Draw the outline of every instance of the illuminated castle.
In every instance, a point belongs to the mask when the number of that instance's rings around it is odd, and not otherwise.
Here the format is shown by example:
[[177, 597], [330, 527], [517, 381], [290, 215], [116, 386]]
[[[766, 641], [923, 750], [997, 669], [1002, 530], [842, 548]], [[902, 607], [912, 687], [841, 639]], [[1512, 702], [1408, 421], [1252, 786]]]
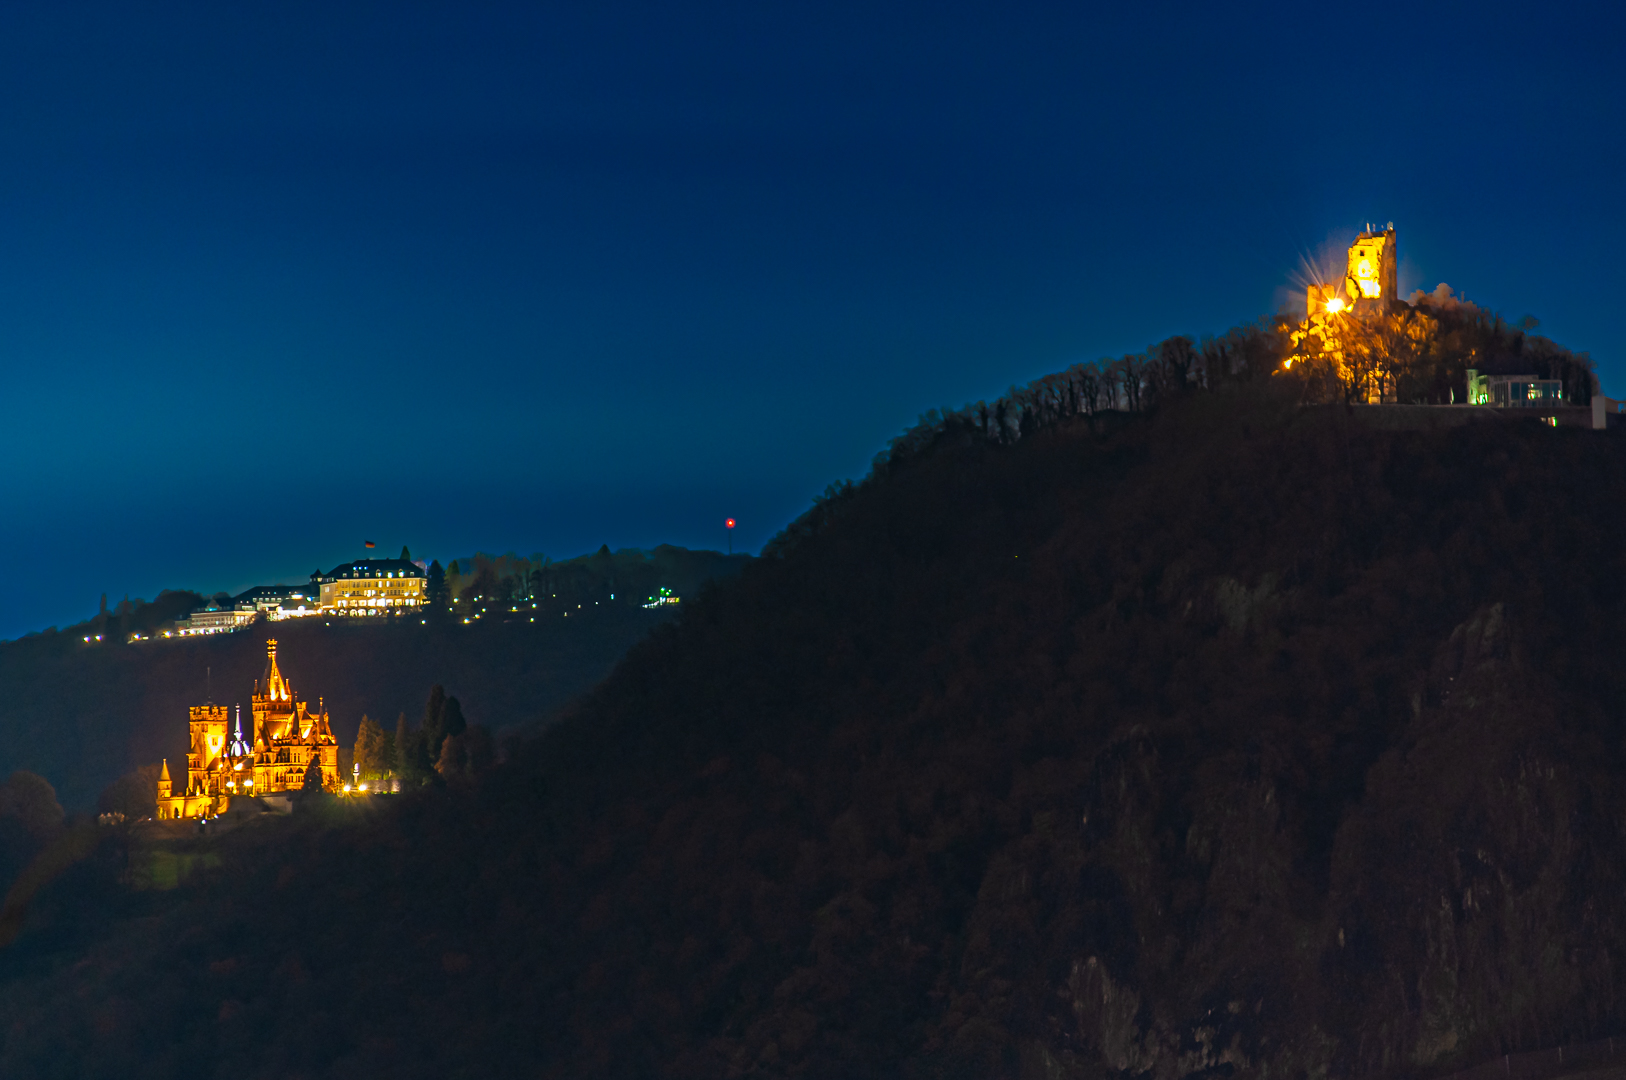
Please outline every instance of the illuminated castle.
[[1391, 221], [1382, 232], [1376, 231], [1369, 225], [1367, 231], [1360, 234], [1348, 250], [1346, 272], [1342, 281], [1337, 283], [1311, 283], [1307, 290], [1306, 316], [1311, 318], [1324, 313], [1336, 314], [1346, 311], [1361, 312], [1370, 309], [1384, 310], [1389, 302], [1398, 299], [1395, 225]]
[[1369, 226], [1347, 250], [1345, 272], [1342, 281], [1310, 283], [1307, 287], [1305, 321], [1290, 331], [1289, 352], [1282, 365], [1334, 380], [1347, 401], [1374, 404], [1398, 402], [1401, 378], [1414, 358], [1424, 351], [1437, 326], [1428, 313], [1398, 301], [1396, 235], [1392, 221], [1381, 232]]
[[252, 699], [253, 745], [244, 742], [239, 713], [233, 738], [226, 740], [226, 707], [209, 704], [190, 708], [190, 743], [185, 790], [177, 793], [165, 760], [157, 786], [158, 817], [165, 819], [215, 816], [229, 809], [234, 798], [241, 799], [301, 789], [311, 768], [318, 769], [323, 789], [339, 791], [338, 750], [325, 709], [310, 710], [307, 702], [298, 700], [277, 664], [277, 641], [267, 641], [268, 659], [264, 677], [256, 683]]

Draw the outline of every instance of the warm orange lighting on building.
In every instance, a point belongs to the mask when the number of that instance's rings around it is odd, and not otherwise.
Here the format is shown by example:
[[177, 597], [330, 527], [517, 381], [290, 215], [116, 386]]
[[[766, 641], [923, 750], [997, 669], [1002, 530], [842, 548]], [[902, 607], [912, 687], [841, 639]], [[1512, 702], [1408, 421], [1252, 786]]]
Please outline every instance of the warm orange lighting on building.
[[1371, 229], [1359, 235], [1348, 251], [1345, 291], [1351, 301], [1367, 300], [1390, 301], [1398, 299], [1395, 232], [1392, 223], [1382, 232]]
[[237, 773], [245, 773], [240, 784], [243, 796], [302, 789], [309, 768], [318, 767], [324, 790], [339, 791], [338, 749], [325, 709], [310, 710], [307, 702], [299, 701], [277, 663], [277, 641], [267, 641], [268, 658], [265, 676], [255, 684], [253, 696], [253, 744], [243, 740], [240, 721], [228, 747], [226, 736], [226, 707], [210, 704], [191, 708], [191, 738], [186, 789], [176, 794], [165, 761], [157, 787], [158, 817], [165, 819], [211, 817], [226, 811], [239, 788]]
[[365, 559], [341, 565], [320, 578], [320, 609], [323, 614], [351, 617], [382, 616], [415, 612], [427, 603], [427, 575], [423, 569], [408, 561]]
[[1370, 226], [1347, 250], [1346, 273], [1341, 283], [1311, 283], [1306, 290], [1306, 319], [1290, 332], [1290, 353], [1281, 366], [1286, 370], [1298, 365], [1303, 377], [1313, 379], [1324, 376], [1340, 385], [1347, 400], [1372, 404], [1396, 400], [1399, 376], [1411, 356], [1423, 347], [1435, 324], [1428, 314], [1397, 302], [1396, 235], [1392, 222], [1379, 232]]

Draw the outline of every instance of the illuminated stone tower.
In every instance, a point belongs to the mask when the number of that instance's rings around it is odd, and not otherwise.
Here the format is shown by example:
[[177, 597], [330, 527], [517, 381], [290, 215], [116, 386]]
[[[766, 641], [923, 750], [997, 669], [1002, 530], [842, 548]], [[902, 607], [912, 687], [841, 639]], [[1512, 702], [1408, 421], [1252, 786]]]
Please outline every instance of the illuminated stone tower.
[[231, 781], [233, 770], [246, 768], [246, 762], [233, 758], [226, 739], [227, 709], [210, 703], [189, 709], [189, 742], [185, 788], [176, 792], [165, 759], [156, 787], [157, 816], [161, 819], [209, 817], [228, 809], [230, 797], [237, 792], [237, 785]]
[[308, 703], [298, 699], [278, 665], [276, 639], [267, 640], [268, 659], [265, 674], [256, 686], [252, 699], [253, 719], [253, 791], [262, 795], [301, 787], [307, 768], [314, 762], [319, 765], [325, 789], [338, 790], [341, 782], [338, 772], [337, 743], [332, 734], [325, 709], [309, 710]]
[[1382, 232], [1375, 231], [1369, 226], [1368, 231], [1361, 233], [1349, 249], [1344, 287], [1347, 298], [1352, 306], [1364, 307], [1363, 301], [1374, 301], [1381, 305], [1398, 298], [1395, 231], [1392, 221]]
[[190, 748], [188, 754], [187, 795], [213, 793], [212, 777], [217, 773], [226, 749], [227, 707], [208, 704], [190, 707]]

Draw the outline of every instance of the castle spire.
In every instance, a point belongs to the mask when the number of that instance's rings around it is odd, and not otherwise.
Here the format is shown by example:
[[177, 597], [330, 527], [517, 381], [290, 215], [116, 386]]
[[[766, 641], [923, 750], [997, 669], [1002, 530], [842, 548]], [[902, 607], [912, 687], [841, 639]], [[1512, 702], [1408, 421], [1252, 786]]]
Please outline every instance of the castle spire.
[[268, 662], [263, 680], [265, 697], [273, 701], [291, 701], [291, 690], [281, 673], [277, 663], [277, 639], [267, 639]]
[[241, 732], [241, 707], [239, 702], [236, 707], [235, 729], [233, 737], [228, 750], [228, 757], [240, 757], [247, 756], [250, 752]]

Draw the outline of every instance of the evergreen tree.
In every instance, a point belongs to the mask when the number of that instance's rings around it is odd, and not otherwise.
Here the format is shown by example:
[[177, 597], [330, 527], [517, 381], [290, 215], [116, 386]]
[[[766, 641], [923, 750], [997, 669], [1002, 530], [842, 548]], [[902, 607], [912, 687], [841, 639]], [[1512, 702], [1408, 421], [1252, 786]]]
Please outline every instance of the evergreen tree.
[[448, 734], [442, 745], [434, 770], [448, 783], [468, 783], [491, 768], [495, 760], [495, 752], [489, 732], [481, 726], [474, 726], [458, 734]]
[[414, 729], [408, 727], [404, 714], [399, 718], [395, 742], [396, 774], [400, 778], [403, 789], [408, 790], [419, 787], [435, 778], [432, 766], [435, 760], [428, 751], [428, 732], [422, 728]]
[[403, 790], [408, 790], [421, 786], [428, 778], [430, 764], [424, 749], [423, 731], [409, 728], [404, 713], [399, 717], [395, 740], [395, 774], [400, 779]]
[[446, 616], [449, 597], [446, 573], [439, 562], [436, 560], [431, 562], [427, 572], [426, 592], [430, 616], [442, 617]]
[[303, 779], [301, 791], [306, 792], [319, 791], [323, 790], [323, 781], [322, 772], [319, 760], [313, 759], [308, 766]]
[[460, 736], [449, 736], [443, 741], [441, 751], [435, 764], [435, 770], [445, 782], [456, 783], [465, 779], [466, 769], [462, 744], [464, 739]]
[[410, 551], [408, 546], [404, 545], [403, 546], [400, 556], [400, 561], [410, 562], [412, 561]]
[[445, 569], [445, 579], [448, 605], [456, 604], [465, 584], [458, 560], [450, 560]]
[[[379, 760], [380, 775], [394, 773], [397, 759], [397, 742], [396, 733], [384, 729], [381, 734]], [[397, 729], [405, 723], [405, 715], [403, 711], [398, 718]]]
[[393, 742], [394, 756], [393, 754], [394, 771], [397, 776], [403, 778], [407, 777], [410, 754], [410, 743], [412, 734], [404, 712], [399, 715]]
[[381, 725], [363, 714], [353, 752], [353, 761], [360, 769], [360, 774], [363, 778], [374, 779], [389, 771], [392, 763], [386, 755], [386, 735]]
[[[445, 699], [441, 729], [442, 738], [461, 736], [468, 728], [459, 701], [456, 697], [448, 697]], [[438, 756], [438, 746], [434, 752]]]
[[440, 684], [434, 684], [431, 689], [425, 709], [424, 718], [420, 727], [426, 752], [430, 763], [434, 761], [439, 752], [441, 742], [445, 734], [444, 722], [447, 699], [444, 689]]

